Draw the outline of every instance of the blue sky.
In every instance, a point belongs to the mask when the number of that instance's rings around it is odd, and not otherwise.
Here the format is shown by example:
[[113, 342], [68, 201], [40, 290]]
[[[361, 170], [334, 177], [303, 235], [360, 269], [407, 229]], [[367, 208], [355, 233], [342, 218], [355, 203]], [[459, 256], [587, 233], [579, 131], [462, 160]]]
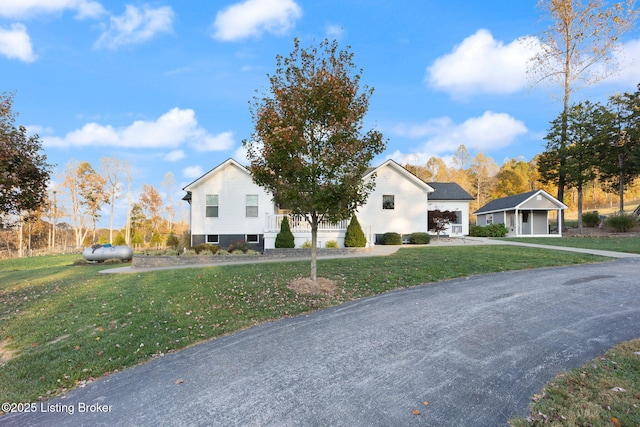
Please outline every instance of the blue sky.
[[[363, 69], [362, 81], [375, 89], [366, 120], [389, 140], [386, 152], [378, 158], [423, 163], [432, 155], [448, 160], [461, 143], [474, 155], [478, 150], [501, 164], [507, 158], [530, 158], [543, 151], [547, 125], [560, 112], [559, 89], [549, 84], [533, 86], [527, 75], [527, 61], [535, 52], [538, 35], [549, 25], [541, 19], [534, 0], [424, 0], [420, 1], [334, 0], [317, 1], [295, 0], [166, 0], [134, 2], [87, 0], [1, 0], [0, 5], [0, 91], [15, 92], [14, 110], [20, 114], [17, 122], [40, 135], [48, 158], [61, 172], [70, 160], [87, 160], [97, 168], [103, 155], [126, 160], [132, 165], [134, 191], [149, 183], [162, 192], [161, 183], [166, 172], [172, 172], [179, 189], [231, 156], [246, 164], [240, 143], [253, 132], [248, 103], [256, 93], [268, 90], [267, 74], [274, 72], [276, 54], [288, 55], [297, 36], [304, 48], [327, 37], [352, 48], [356, 65]], [[622, 67], [619, 74], [576, 94], [575, 100], [586, 98], [599, 102], [616, 92], [632, 92], [640, 81], [640, 31], [636, 28], [620, 41]]]

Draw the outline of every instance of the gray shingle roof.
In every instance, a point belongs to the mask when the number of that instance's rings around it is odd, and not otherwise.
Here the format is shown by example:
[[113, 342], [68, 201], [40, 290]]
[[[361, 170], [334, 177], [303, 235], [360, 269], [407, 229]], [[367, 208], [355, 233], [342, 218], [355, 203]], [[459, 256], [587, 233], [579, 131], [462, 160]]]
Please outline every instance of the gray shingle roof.
[[529, 192], [516, 195], [512, 196], [505, 197], [493, 200], [473, 213], [476, 214], [483, 213], [487, 212], [498, 211], [515, 208], [522, 203], [541, 190], [535, 190]]
[[433, 183], [428, 183], [435, 191], [428, 196], [429, 200], [438, 200], [442, 201], [447, 200], [467, 200], [469, 201], [474, 200], [474, 197], [472, 196], [459, 185], [460, 184], [449, 182], [445, 183], [435, 182], [431, 182]]

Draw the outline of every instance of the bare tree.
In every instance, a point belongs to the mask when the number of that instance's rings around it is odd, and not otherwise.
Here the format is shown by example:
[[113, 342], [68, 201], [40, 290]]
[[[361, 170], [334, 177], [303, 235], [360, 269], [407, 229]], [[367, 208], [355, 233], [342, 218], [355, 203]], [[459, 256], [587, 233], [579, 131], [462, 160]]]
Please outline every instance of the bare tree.
[[167, 202], [165, 208], [167, 214], [168, 232], [172, 233], [174, 214], [175, 216], [175, 210], [173, 204], [174, 189], [175, 183], [175, 178], [172, 172], [167, 172], [164, 176], [162, 183], [163, 188], [166, 190], [167, 196]]
[[105, 180], [106, 189], [105, 190], [108, 196], [108, 203], [110, 206], [110, 216], [109, 241], [113, 243], [113, 223], [116, 201], [124, 196], [122, 180], [124, 176], [130, 176], [131, 172], [131, 168], [127, 161], [108, 157], [102, 157], [100, 169]]

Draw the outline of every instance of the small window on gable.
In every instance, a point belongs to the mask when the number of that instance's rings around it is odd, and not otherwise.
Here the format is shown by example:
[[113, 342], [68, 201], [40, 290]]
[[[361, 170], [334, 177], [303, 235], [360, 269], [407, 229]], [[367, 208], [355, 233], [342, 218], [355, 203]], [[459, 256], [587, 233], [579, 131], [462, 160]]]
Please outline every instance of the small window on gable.
[[258, 195], [246, 195], [246, 217], [258, 217]]
[[206, 243], [211, 244], [219, 244], [219, 235], [206, 235]]
[[383, 199], [382, 208], [386, 210], [387, 209], [393, 209], [395, 208], [395, 204], [394, 195], [383, 195]]
[[249, 243], [259, 243], [259, 235], [255, 234], [247, 234], [246, 237], [246, 242]]
[[219, 206], [218, 195], [206, 195], [206, 217], [218, 217], [219, 215]]

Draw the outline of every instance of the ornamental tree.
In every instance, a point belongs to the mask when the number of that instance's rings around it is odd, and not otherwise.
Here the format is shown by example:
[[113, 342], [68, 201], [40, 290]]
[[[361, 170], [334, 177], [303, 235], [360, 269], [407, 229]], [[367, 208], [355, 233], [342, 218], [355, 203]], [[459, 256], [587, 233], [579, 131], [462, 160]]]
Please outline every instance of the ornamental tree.
[[0, 217], [6, 215], [16, 215], [35, 210], [43, 205], [47, 197], [46, 187], [50, 176], [51, 165], [46, 163], [46, 157], [41, 151], [42, 145], [38, 135], [28, 136], [25, 127], [15, 125], [16, 114], [12, 110], [13, 95], [0, 94]]
[[384, 150], [385, 144], [382, 134], [375, 130], [364, 131], [364, 121], [373, 89], [359, 84], [361, 70], [356, 70], [350, 50], [338, 50], [338, 42], [326, 40], [306, 49], [301, 48], [299, 40], [295, 38], [293, 51], [288, 57], [276, 56], [276, 72], [269, 76], [270, 86], [268, 93], [254, 97], [251, 108], [255, 129], [250, 139], [243, 141], [250, 164], [249, 169], [255, 182], [272, 193], [276, 202], [290, 208], [292, 213], [303, 216], [310, 225], [312, 234], [311, 279], [316, 281], [317, 231], [321, 221], [335, 222], [349, 218], [357, 208], [365, 203], [369, 193], [374, 187], [374, 180], [363, 181], [363, 176], [373, 157]]

